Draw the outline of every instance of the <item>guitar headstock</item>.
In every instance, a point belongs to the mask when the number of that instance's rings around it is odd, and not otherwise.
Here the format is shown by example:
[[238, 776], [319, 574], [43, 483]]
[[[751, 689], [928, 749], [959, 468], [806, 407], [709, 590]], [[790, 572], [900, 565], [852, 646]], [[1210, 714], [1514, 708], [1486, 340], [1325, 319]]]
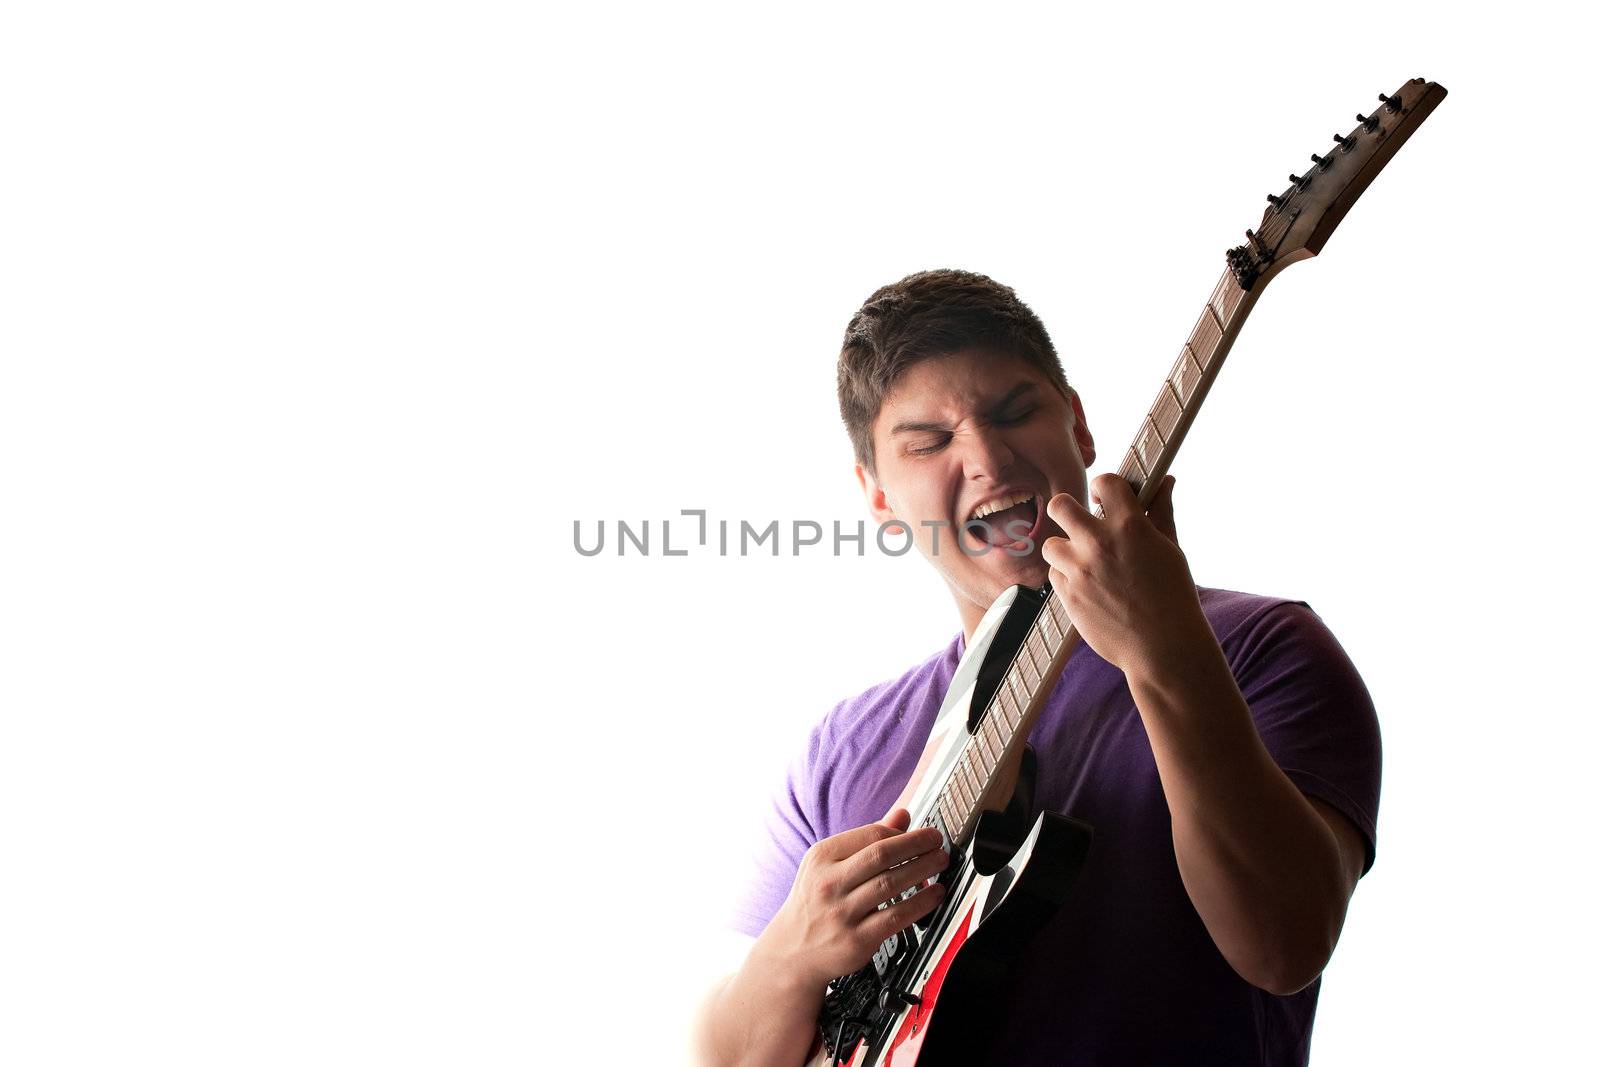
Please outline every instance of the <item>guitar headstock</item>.
[[1348, 133], [1334, 135], [1332, 146], [1312, 155], [1307, 170], [1289, 175], [1290, 186], [1281, 193], [1268, 195], [1269, 206], [1256, 230], [1246, 230], [1246, 243], [1227, 252], [1228, 263], [1242, 289], [1248, 290], [1291, 263], [1318, 254], [1335, 228], [1392, 156], [1447, 94], [1443, 86], [1415, 77], [1390, 94], [1380, 94], [1373, 110], [1356, 114], [1356, 126]]

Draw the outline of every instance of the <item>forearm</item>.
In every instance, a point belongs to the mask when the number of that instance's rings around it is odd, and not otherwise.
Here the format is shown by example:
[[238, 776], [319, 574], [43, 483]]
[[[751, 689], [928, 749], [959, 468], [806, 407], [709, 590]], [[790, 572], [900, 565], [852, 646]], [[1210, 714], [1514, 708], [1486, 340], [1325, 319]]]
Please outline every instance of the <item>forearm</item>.
[[1337, 939], [1347, 903], [1337, 839], [1322, 818], [1267, 754], [1221, 650], [1208, 632], [1179, 657], [1150, 670], [1129, 672], [1128, 683], [1145, 724], [1172, 817], [1173, 843], [1180, 874], [1191, 901], [1222, 954], [1242, 977], [1265, 990], [1282, 994], [1304, 987], [1322, 971]]
[[824, 989], [795, 978], [792, 972], [761, 939], [756, 941], [742, 966], [707, 997], [696, 1025], [696, 1045], [700, 1062], [708, 1067], [792, 1067], [803, 1063], [816, 1034], [816, 1024]]

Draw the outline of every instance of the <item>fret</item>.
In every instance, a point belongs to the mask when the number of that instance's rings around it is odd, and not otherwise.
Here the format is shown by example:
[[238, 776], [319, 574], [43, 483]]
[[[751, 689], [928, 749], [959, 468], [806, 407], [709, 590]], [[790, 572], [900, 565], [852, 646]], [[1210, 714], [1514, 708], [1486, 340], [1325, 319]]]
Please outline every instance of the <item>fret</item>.
[[973, 735], [984, 757], [998, 767], [1000, 760], [1000, 755], [1003, 750], [990, 735], [989, 727], [992, 726], [993, 720], [986, 717]]
[[1015, 695], [1008, 692], [1009, 699], [1007, 708], [1008, 716], [1008, 724], [1014, 733], [1021, 726], [1025, 717], [1027, 705], [1025, 701], [1018, 699]]
[[1036, 670], [1033, 677], [1028, 676], [1029, 663], [1019, 654], [1014, 662], [1015, 670], [1030, 691], [1036, 688], [1038, 683], [1038, 675]]
[[995, 697], [995, 704], [1000, 705], [1000, 725], [1005, 726], [1005, 731], [1002, 735], [1008, 742], [1016, 731], [1016, 726], [1022, 719], [1022, 709], [1014, 699], [1010, 699], [1011, 693], [1006, 689], [1000, 689], [1000, 696]]
[[1064, 632], [1069, 620], [1063, 605], [1052, 589], [1046, 596], [1046, 603], [1058, 630]]
[[988, 728], [988, 740], [992, 744], [997, 767], [1003, 761], [1008, 737], [1003, 725], [998, 718], [987, 719]]
[[1221, 277], [1209, 303], [1225, 325], [1231, 322], [1235, 312], [1242, 302], [1244, 295], [1244, 291], [1229, 272]]
[[996, 697], [994, 703], [1000, 710], [1003, 721], [1008, 729], [1015, 731], [1022, 718], [1020, 709], [1008, 706], [1007, 698], [1012, 696], [1012, 704], [1016, 701], [1009, 690], [1001, 690]]
[[983, 785], [992, 774], [995, 768], [991, 757], [986, 748], [979, 739], [981, 735], [981, 733], [969, 737], [966, 747], [971, 758], [971, 763], [977, 772], [975, 776], [977, 794], [981, 794]]
[[1188, 343], [1201, 367], [1208, 369], [1222, 335], [1222, 329], [1213, 311], [1208, 304], [1189, 338]]
[[953, 836], [966, 819], [966, 815], [972, 809], [958, 796], [952, 795], [951, 809], [953, 814], [953, 819], [949, 828]]
[[1171, 439], [1182, 414], [1182, 409], [1172, 392], [1169, 384], [1165, 382], [1151, 414], [1151, 419], [1164, 442]]
[[1042, 610], [1036, 618], [1035, 624], [1038, 628], [1045, 648], [1053, 653], [1053, 647], [1059, 640], [1059, 631], [1055, 625], [1052, 612], [1048, 610]]
[[1009, 723], [1000, 716], [996, 716], [993, 722], [993, 728], [991, 732], [991, 737], [1003, 758], [1009, 743], [1015, 735]]
[[1195, 387], [1199, 384], [1203, 371], [1189, 345], [1185, 344], [1169, 381], [1182, 404], [1186, 407], [1190, 404]]
[[1011, 693], [1019, 708], [1025, 709], [1029, 702], [1029, 692], [1014, 675], [1008, 672], [1005, 681]]
[[[981, 775], [973, 768], [982, 768], [981, 760], [975, 759], [967, 764], [968, 788], [971, 798], [969, 805], [969, 810], [977, 810], [980, 806], [985, 785], [992, 775], [992, 770], [985, 769]], [[972, 748], [969, 744], [969, 755]]]
[[1169, 403], [1176, 408], [1180, 416], [1186, 408], [1177, 393], [1170, 378], [1163, 381], [1163, 396], [1169, 399], [1157, 403]]
[[960, 775], [959, 762], [946, 781], [945, 790], [950, 796], [953, 803], [959, 806], [965, 805], [965, 788]]
[[966, 769], [965, 757], [957, 765], [955, 773], [952, 777], [958, 799], [969, 811], [974, 801], [970, 788], [963, 773]]
[[1123, 463], [1119, 469], [1119, 475], [1132, 484], [1136, 493], [1141, 487], [1147, 477], [1147, 473], [1134, 450], [1130, 449], [1124, 458]]
[[970, 803], [975, 805], [978, 797], [981, 793], [984, 777], [979, 775], [973, 768], [976, 762], [970, 742], [965, 748], [959, 765], [965, 776], [963, 780], [969, 794]]
[[967, 812], [971, 810], [961, 803], [959, 799], [952, 797], [950, 805], [950, 813], [949, 820], [946, 824], [947, 830], [953, 837], [965, 822]]
[[1146, 477], [1159, 461], [1164, 443], [1147, 417], [1135, 439], [1134, 448], [1142, 470]]
[[1032, 646], [1032, 635], [1031, 631], [1022, 643], [1022, 650], [1027, 656], [1037, 675], [1042, 679], [1044, 675], [1044, 671], [1040, 669], [1038, 659]]

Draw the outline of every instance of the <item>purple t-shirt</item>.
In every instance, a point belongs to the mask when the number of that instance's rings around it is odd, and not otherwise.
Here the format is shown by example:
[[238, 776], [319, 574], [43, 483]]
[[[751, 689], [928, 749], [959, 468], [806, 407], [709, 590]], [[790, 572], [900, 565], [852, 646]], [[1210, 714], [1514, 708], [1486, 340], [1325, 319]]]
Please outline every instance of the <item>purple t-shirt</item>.
[[[1174, 1064], [1282, 1065], [1306, 1063], [1319, 982], [1289, 997], [1272, 996], [1240, 979], [1217, 950], [1181, 884], [1172, 844], [1170, 817], [1147, 736], [1123, 674], [1084, 645], [1073, 654], [1029, 738], [1039, 756], [1034, 809], [1064, 812], [1089, 821], [1096, 831], [1086, 867], [1066, 903], [1018, 965], [1021, 981], [992, 1062], [1015, 1065]], [[1201, 587], [1200, 600], [1270, 755], [1297, 787], [1342, 811], [1365, 837], [1369, 869], [1374, 855], [1381, 757], [1377, 718], [1365, 684], [1333, 635], [1306, 603]], [[804, 851], [821, 838], [883, 818], [917, 763], [965, 644], [960, 634], [947, 648], [900, 677], [840, 703], [818, 724], [775, 799], [752, 885], [732, 925], [758, 936], [786, 898]]]

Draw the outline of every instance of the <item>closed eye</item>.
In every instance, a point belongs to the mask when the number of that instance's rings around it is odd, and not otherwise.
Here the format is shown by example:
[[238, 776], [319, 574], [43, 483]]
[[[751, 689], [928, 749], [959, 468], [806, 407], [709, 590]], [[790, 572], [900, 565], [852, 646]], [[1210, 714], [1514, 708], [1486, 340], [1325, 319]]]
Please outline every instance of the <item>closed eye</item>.
[[1011, 414], [995, 417], [992, 421], [997, 425], [1008, 426], [1017, 425], [1025, 421], [1038, 410], [1035, 405]]
[[[990, 421], [994, 425], [1008, 427], [1022, 424], [1038, 411], [1038, 407], [1034, 405], [1009, 414], [991, 417]], [[945, 434], [937, 439], [928, 439], [927, 443], [906, 449], [911, 454], [920, 456], [933, 454], [943, 449], [950, 441], [951, 435]]]

